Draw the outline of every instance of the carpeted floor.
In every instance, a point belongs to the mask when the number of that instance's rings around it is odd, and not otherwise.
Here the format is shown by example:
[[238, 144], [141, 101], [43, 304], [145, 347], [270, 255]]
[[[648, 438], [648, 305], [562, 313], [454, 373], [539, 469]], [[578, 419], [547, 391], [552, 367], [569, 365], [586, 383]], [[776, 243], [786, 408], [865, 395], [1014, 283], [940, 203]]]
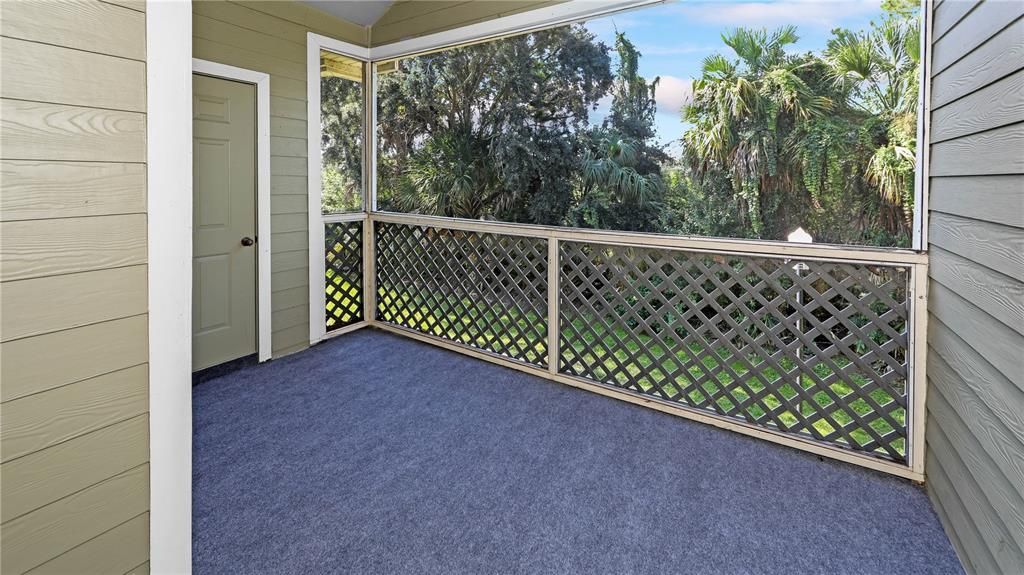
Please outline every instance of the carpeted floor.
[[724, 431], [537, 378], [379, 331], [362, 330], [330, 341], [305, 352], [206, 381], [194, 388], [193, 551], [196, 574], [277, 573], [793, 573], [938, 574], [962, 572], [923, 490], [905, 481]]

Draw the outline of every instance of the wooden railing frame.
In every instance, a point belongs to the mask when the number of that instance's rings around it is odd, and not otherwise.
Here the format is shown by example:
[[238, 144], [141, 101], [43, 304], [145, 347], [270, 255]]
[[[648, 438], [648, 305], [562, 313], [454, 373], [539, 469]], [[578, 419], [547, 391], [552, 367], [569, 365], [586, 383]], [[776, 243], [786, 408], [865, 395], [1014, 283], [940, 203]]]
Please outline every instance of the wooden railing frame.
[[[567, 228], [379, 212], [330, 216], [331, 221], [363, 221], [364, 245], [364, 321], [332, 332], [326, 337], [332, 337], [370, 326], [506, 367], [609, 397], [822, 456], [920, 482], [924, 481], [926, 376], [927, 292], [928, 263], [926, 254], [905, 250], [709, 238]], [[379, 222], [548, 239], [548, 263], [558, 261], [560, 241], [578, 241], [638, 247], [659, 247], [717, 254], [734, 254], [770, 258], [836, 261], [881, 266], [910, 268], [910, 314], [908, 320], [908, 370], [907, 463], [887, 460], [783, 432], [716, 415], [654, 397], [641, 396], [614, 386], [559, 372], [560, 342], [558, 321], [548, 321], [548, 365], [544, 367], [529, 364], [376, 319], [377, 304], [375, 226]], [[548, 318], [559, 318], [559, 265], [548, 265]]]
[[822, 261], [838, 261], [876, 265], [902, 266], [927, 263], [927, 255], [912, 250], [813, 244], [801, 244], [786, 242], [702, 237], [573, 228], [464, 219], [384, 212], [371, 212], [368, 216], [370, 221], [436, 227], [457, 230], [605, 244], [642, 247], [659, 247], [709, 253], [743, 255], [787, 259], [795, 258]]

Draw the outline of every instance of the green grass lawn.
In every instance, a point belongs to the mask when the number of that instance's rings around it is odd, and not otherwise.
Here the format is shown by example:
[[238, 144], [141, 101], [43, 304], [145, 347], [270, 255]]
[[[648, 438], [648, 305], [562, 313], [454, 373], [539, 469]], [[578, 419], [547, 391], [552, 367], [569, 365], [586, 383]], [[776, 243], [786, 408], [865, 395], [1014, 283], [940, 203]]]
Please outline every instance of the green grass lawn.
[[[623, 327], [610, 328], [596, 318], [579, 316], [561, 330], [562, 362], [561, 372], [623, 387], [672, 401], [784, 430], [794, 430], [815, 437], [800, 420], [807, 421], [822, 438], [862, 450], [875, 440], [872, 434], [841, 409], [836, 409], [833, 397], [844, 398], [869, 382], [864, 376], [853, 372], [846, 381], [832, 377], [835, 371], [822, 361], [811, 364], [814, 375], [795, 371], [796, 363], [792, 357], [777, 357], [778, 369], [756, 353], [740, 359], [724, 346], [710, 346], [699, 341], [684, 342], [673, 332], [657, 335], [641, 332], [633, 339]], [[494, 311], [501, 308], [457, 298], [434, 299], [381, 288], [378, 292], [378, 313], [388, 314], [388, 321], [412, 329], [541, 366], [546, 365], [547, 351], [545, 317], [534, 312]], [[891, 404], [895, 399], [885, 390], [875, 388], [868, 394], [874, 403], [887, 412], [900, 430], [905, 430], [905, 409]], [[862, 417], [877, 411], [867, 400], [859, 398], [847, 403], [848, 409]], [[877, 416], [868, 423], [877, 435], [885, 436], [895, 431], [892, 424]], [[874, 451], [898, 458], [905, 456], [905, 439], [891, 440], [892, 454], [880, 447]], [[746, 381], [746, 390], [736, 382], [754, 367], [756, 375]], [[850, 361], [841, 356], [831, 359], [839, 369], [845, 369]], [[838, 433], [834, 426], [819, 415], [826, 412], [846, 433]], [[783, 398], [798, 407], [794, 410], [783, 409]]]

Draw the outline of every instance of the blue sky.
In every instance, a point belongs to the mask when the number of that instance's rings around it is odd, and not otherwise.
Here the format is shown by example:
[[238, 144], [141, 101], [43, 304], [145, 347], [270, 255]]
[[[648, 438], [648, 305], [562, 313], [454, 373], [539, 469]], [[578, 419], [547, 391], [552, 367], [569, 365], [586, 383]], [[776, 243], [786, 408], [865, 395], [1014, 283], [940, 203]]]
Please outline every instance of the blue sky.
[[[797, 51], [819, 51], [823, 49], [832, 29], [839, 27], [854, 29], [865, 28], [882, 13], [879, 0], [789, 0], [750, 2], [718, 1], [689, 1], [685, 1], [640, 9], [590, 21], [585, 24], [599, 39], [613, 47], [615, 30], [624, 31], [641, 52], [640, 73], [649, 81], [658, 75], [662, 79], [657, 93], [658, 109], [656, 124], [659, 139], [664, 143], [678, 141], [684, 129], [679, 110], [690, 92], [691, 79], [699, 76], [702, 59], [717, 51], [731, 58], [734, 54], [721, 42], [721, 32], [737, 27], [773, 28], [786, 24], [796, 25], [801, 40], [794, 46]], [[590, 120], [599, 123], [606, 113], [610, 100], [601, 104]], [[678, 144], [671, 144], [670, 151], [678, 150]]]

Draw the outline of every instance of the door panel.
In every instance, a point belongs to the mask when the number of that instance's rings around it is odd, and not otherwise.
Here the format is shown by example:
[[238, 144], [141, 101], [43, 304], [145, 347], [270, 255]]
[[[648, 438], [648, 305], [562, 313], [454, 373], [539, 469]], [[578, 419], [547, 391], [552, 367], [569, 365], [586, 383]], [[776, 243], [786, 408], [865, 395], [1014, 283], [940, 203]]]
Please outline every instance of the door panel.
[[242, 238], [256, 238], [256, 141], [255, 130], [256, 98], [254, 85], [193, 74], [193, 371], [256, 353], [256, 247], [243, 245]]

